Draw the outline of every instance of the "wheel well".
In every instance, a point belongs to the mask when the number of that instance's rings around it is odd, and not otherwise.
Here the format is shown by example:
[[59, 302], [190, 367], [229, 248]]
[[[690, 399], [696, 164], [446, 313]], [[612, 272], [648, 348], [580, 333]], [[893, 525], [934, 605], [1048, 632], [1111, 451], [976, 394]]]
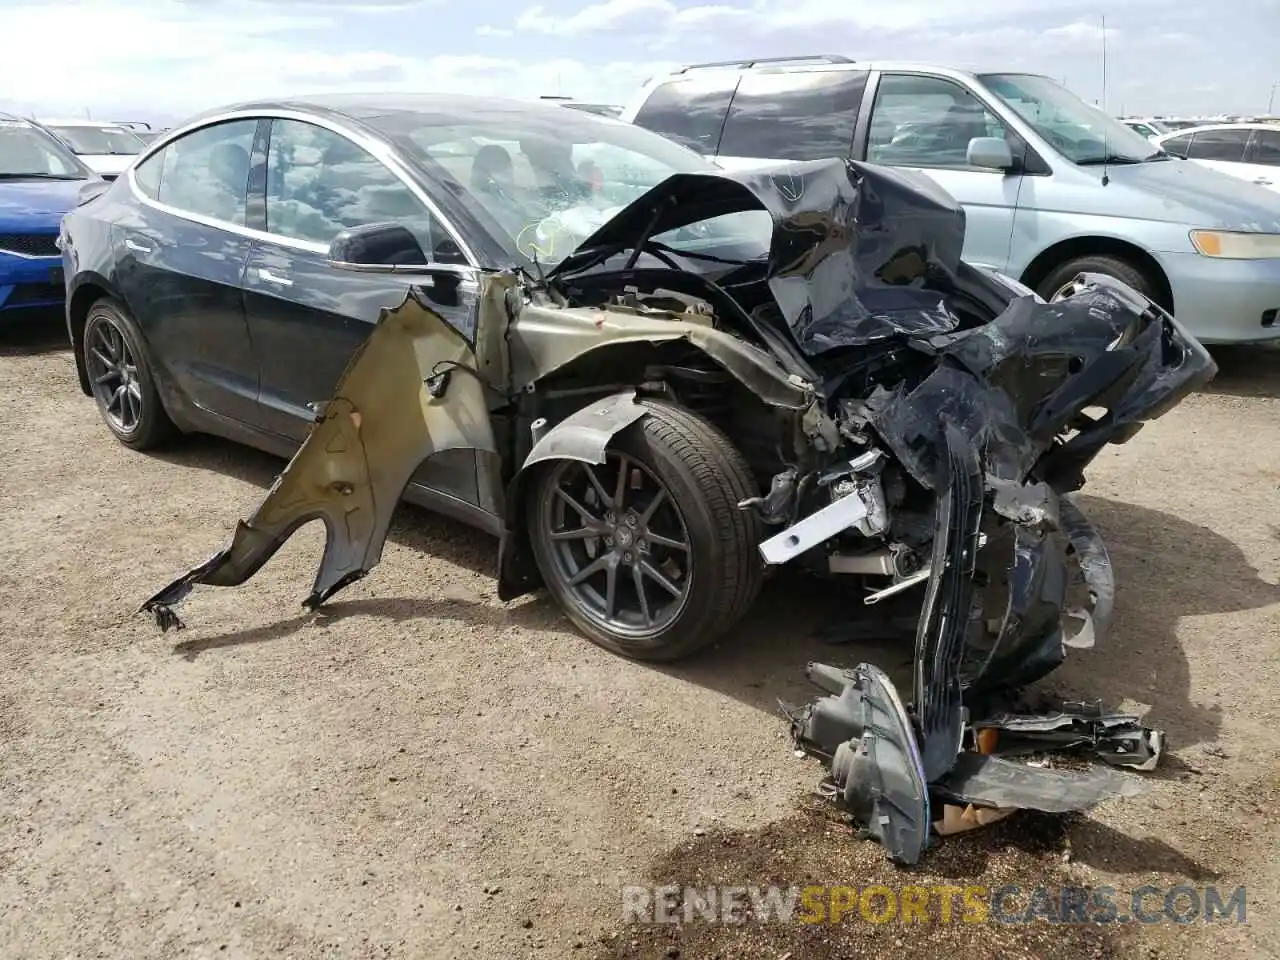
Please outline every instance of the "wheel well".
[[1021, 282], [1034, 289], [1058, 266], [1077, 257], [1090, 256], [1110, 256], [1124, 261], [1142, 272], [1151, 283], [1159, 305], [1173, 313], [1172, 291], [1166, 275], [1156, 260], [1147, 252], [1134, 244], [1112, 238], [1098, 237], [1082, 237], [1063, 241], [1048, 248], [1037, 256], [1022, 274]]
[[80, 285], [74, 293], [68, 306], [68, 319], [78, 377], [83, 392], [87, 395], [91, 395], [87, 371], [84, 366], [83, 353], [83, 341], [88, 311], [92, 304], [101, 298], [109, 295], [107, 290], [96, 284], [87, 282]]

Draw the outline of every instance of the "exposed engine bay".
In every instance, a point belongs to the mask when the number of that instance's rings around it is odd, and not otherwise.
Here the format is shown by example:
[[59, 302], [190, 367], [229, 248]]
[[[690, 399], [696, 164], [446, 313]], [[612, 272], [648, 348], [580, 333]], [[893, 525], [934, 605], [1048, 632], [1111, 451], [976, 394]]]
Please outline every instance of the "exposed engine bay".
[[[830, 768], [825, 789], [902, 863], [919, 860], [946, 807], [1076, 809], [1137, 789], [1117, 768], [1151, 769], [1159, 760], [1164, 738], [1132, 717], [1078, 704], [1023, 710], [1018, 692], [1105, 636], [1116, 591], [1107, 549], [1074, 500], [1086, 467], [1105, 445], [1123, 442], [1215, 375], [1214, 361], [1169, 313], [1118, 280], [1085, 274], [1049, 304], [1010, 279], [963, 262], [964, 210], [928, 180], [875, 166], [832, 160], [747, 171], [674, 175], [622, 210], [549, 271], [505, 270], [481, 278], [472, 335], [443, 334], [420, 299], [388, 312], [355, 359], [303, 448], [229, 547], [143, 604], [166, 627], [180, 624], [172, 609], [196, 583], [243, 583], [308, 518], [323, 517], [331, 535], [309, 604], [317, 605], [376, 565], [395, 501], [423, 456], [468, 445], [502, 459], [500, 596], [507, 600], [538, 585], [521, 519], [526, 475], [557, 457], [602, 463], [610, 440], [646, 415], [643, 399], [673, 403], [712, 422], [746, 459], [759, 490], [736, 504], [762, 532], [756, 545], [763, 569], [798, 563], [835, 581], [865, 606], [911, 590], [920, 593], [911, 690], [901, 694], [885, 672], [866, 662], [847, 669], [810, 664], [810, 676], [827, 694], [806, 708], [786, 707], [797, 746]], [[761, 210], [774, 221], [766, 253], [741, 259], [653, 240], [732, 213]], [[363, 448], [369, 414], [340, 430], [331, 419], [373, 409], [406, 419], [398, 450]], [[386, 390], [367, 365], [412, 345], [417, 363], [401, 363], [401, 399], [371, 402], [358, 391]], [[1092, 772], [1066, 773], [1012, 759], [1037, 750], [1083, 750], [1106, 764]], [[333, 493], [334, 436], [362, 453], [364, 467]], [[344, 505], [376, 514], [354, 524]]]

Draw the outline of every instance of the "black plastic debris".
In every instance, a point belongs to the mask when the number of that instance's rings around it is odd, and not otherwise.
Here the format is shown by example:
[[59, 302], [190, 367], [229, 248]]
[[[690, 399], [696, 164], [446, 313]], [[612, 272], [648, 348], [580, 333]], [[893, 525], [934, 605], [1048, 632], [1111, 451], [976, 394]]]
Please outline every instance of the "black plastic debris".
[[930, 806], [924, 766], [913, 725], [894, 685], [880, 669], [865, 663], [848, 672], [820, 664], [809, 664], [809, 679], [830, 692], [805, 710], [792, 713], [792, 731], [799, 749], [823, 759], [830, 767], [830, 775], [820, 791], [851, 813], [862, 828], [862, 835], [877, 839], [896, 863], [917, 863], [929, 838]]
[[[914, 704], [904, 704], [888, 675], [867, 662], [847, 671], [827, 664], [809, 663], [807, 677], [827, 693], [800, 710], [783, 704], [797, 750], [822, 760], [829, 772], [818, 791], [852, 816], [862, 836], [881, 842], [890, 861], [908, 865], [918, 862], [946, 805], [975, 806], [995, 813], [1026, 809], [1056, 814], [1084, 810], [1108, 799], [1134, 797], [1146, 791], [1146, 783], [1115, 768], [1154, 769], [1163, 751], [1163, 733], [1142, 727], [1133, 715], [1105, 713], [1098, 704], [1062, 704], [1058, 710], [1041, 714], [997, 714], [977, 723], [966, 723], [944, 765], [931, 775], [927, 770], [928, 758], [922, 750], [921, 714]], [[1052, 755], [1082, 750], [1106, 761], [1106, 765], [1059, 769], [1044, 759], [1029, 762], [1011, 757]]]

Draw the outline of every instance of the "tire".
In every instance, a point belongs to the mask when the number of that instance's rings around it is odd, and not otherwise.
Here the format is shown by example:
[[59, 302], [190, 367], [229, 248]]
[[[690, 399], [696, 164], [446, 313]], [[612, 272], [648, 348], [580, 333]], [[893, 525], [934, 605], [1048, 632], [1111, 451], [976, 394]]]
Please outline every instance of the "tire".
[[1154, 302], [1159, 302], [1154, 285], [1149, 277], [1141, 270], [1124, 260], [1112, 256], [1096, 255], [1075, 258], [1053, 269], [1040, 283], [1036, 292], [1047, 301], [1082, 272], [1100, 273], [1124, 282]]
[[[550, 462], [534, 482], [526, 512], [532, 550], [546, 586], [576, 627], [598, 646], [631, 659], [658, 662], [677, 660], [713, 642], [736, 624], [758, 597], [764, 571], [757, 549], [762, 534], [758, 518], [737, 508], [739, 501], [757, 494], [757, 486], [744, 458], [715, 426], [696, 414], [670, 404], [642, 401], [650, 413], [615, 436], [606, 449], [606, 463], [598, 466], [567, 460]], [[566, 491], [599, 520], [600, 536], [588, 535], [586, 521], [557, 491]], [[620, 611], [610, 621], [607, 608], [610, 554], [617, 579], [614, 593]], [[624, 511], [609, 511], [604, 496], [616, 496], [624, 463], [629, 470], [623, 483]], [[575, 587], [572, 575], [603, 559], [606, 566]], [[645, 570], [653, 570], [684, 591], [679, 599]], [[652, 506], [659, 485], [666, 495], [645, 519], [646, 507]], [[637, 577], [648, 600], [642, 608], [636, 586]], [[686, 550], [672, 549], [667, 541], [684, 539]], [[626, 511], [638, 518], [639, 525], [628, 528]], [[594, 471], [599, 486], [591, 482], [587, 470]]]
[[[176, 431], [163, 406], [156, 385], [153, 371], [144, 348], [144, 340], [136, 324], [118, 302], [110, 298], [101, 298], [93, 303], [87, 312], [82, 345], [82, 360], [89, 377], [91, 390], [104, 423], [121, 443], [135, 450], [146, 450], [159, 446]], [[119, 362], [122, 349], [124, 364]]]

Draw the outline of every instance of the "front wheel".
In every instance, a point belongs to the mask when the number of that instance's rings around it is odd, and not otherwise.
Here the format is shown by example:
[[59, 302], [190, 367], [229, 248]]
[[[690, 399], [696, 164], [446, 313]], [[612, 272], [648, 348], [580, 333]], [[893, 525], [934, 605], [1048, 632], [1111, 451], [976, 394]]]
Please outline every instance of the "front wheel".
[[1154, 302], [1159, 302], [1154, 285], [1145, 273], [1127, 261], [1112, 256], [1094, 255], [1075, 258], [1050, 271], [1040, 284], [1037, 292], [1045, 301], [1052, 301], [1053, 297], [1067, 288], [1080, 273], [1097, 273], [1117, 279], [1133, 288]]
[[547, 587], [576, 626], [594, 642], [615, 653], [639, 660], [668, 661], [685, 656], [715, 640], [738, 621], [758, 595], [763, 572], [757, 549], [760, 537], [759, 521], [736, 504], [756, 494], [756, 484], [742, 456], [712, 424], [689, 411], [666, 404], [645, 402], [650, 413], [612, 438], [603, 465], [563, 459], [546, 466], [535, 483], [527, 513], [532, 548]]

